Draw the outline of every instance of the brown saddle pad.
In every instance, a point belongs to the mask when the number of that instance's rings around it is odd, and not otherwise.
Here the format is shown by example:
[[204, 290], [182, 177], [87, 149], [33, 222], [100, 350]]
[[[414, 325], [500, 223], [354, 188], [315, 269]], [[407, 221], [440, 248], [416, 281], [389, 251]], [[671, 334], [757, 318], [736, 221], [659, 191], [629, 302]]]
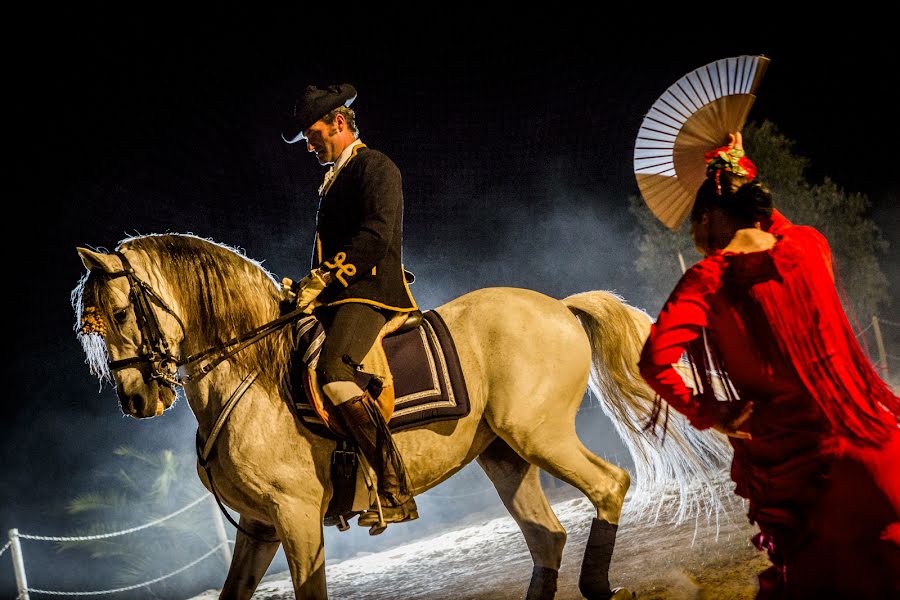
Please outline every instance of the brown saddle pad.
[[[393, 383], [393, 408], [388, 425], [392, 431], [399, 431], [437, 421], [456, 419], [469, 414], [470, 406], [468, 394], [454, 343], [444, 321], [435, 310], [424, 312], [421, 325], [416, 329], [384, 337], [382, 341]], [[313, 432], [334, 439], [339, 437], [328, 427], [313, 403], [322, 399], [321, 390], [317, 388], [314, 368], [324, 337], [324, 327], [313, 317], [308, 317], [297, 324], [298, 341], [294, 353], [292, 372], [293, 401], [299, 420]], [[373, 381], [373, 374], [358, 371], [357, 382], [363, 389], [380, 389], [382, 381]]]

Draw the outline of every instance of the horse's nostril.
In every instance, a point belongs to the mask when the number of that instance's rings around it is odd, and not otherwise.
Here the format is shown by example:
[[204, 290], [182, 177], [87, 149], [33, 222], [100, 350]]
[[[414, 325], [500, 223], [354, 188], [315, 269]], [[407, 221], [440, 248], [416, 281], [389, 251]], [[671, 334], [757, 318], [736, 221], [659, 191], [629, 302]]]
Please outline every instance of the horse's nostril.
[[136, 411], [134, 399], [120, 394], [120, 407], [123, 413], [128, 416], [135, 416]]

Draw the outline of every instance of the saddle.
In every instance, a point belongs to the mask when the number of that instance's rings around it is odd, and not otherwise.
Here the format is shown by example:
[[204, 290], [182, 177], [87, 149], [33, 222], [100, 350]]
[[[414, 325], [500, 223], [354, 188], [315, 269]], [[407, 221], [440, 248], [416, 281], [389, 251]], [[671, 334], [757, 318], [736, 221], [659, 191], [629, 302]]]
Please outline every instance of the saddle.
[[[407, 313], [397, 313], [389, 319], [378, 335], [374, 344], [361, 363], [357, 377], [357, 382], [362, 389], [368, 391], [382, 414], [386, 423], [390, 422], [395, 409], [395, 388], [390, 366], [383, 343], [384, 339], [392, 335], [398, 335], [417, 328], [422, 323], [423, 315], [421, 311], [417, 310]], [[317, 363], [317, 356], [305, 369], [304, 389], [311, 407], [328, 429], [340, 438], [350, 439], [349, 435], [333, 416], [334, 407], [324, 394], [315, 368]]]
[[[384, 326], [357, 373], [356, 383], [376, 400], [391, 433], [439, 421], [455, 420], [468, 415], [470, 410], [469, 398], [454, 342], [441, 316], [435, 310], [395, 314]], [[316, 434], [337, 441], [331, 462], [331, 478], [334, 492], [324, 519], [325, 526], [336, 525], [342, 531], [348, 528], [347, 521], [360, 511], [368, 510], [375, 501], [373, 491], [374, 474], [370, 466], [357, 459], [355, 444], [332, 416], [332, 405], [322, 391], [315, 369], [325, 334], [324, 329], [315, 317], [310, 316], [295, 324], [295, 344], [291, 378], [295, 414], [302, 425]]]

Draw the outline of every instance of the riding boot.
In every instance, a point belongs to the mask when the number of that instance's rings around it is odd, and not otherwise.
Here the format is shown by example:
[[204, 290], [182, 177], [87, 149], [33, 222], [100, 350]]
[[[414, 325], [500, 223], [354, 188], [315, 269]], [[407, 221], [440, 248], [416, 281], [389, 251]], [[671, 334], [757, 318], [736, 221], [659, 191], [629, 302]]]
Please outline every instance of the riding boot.
[[369, 463], [375, 469], [378, 480], [378, 497], [381, 510], [370, 510], [360, 516], [357, 523], [361, 526], [371, 526], [370, 535], [376, 535], [384, 531], [387, 523], [407, 521], [418, 518], [417, 506], [409, 491], [402, 459], [394, 444], [390, 431], [382, 415], [367, 392], [363, 395], [335, 405], [335, 411], [345, 429], [354, 439]]

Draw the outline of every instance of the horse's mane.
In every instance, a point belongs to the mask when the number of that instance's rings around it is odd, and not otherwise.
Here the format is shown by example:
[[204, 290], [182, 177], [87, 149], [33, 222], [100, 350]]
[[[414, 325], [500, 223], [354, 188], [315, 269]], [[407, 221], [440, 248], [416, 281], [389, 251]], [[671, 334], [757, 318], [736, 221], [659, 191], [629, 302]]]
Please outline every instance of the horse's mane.
[[[168, 233], [137, 236], [121, 240], [116, 249], [124, 254], [133, 265], [140, 264], [145, 271], [154, 272], [168, 285], [168, 291], [156, 290], [164, 295], [169, 293], [189, 331], [183, 346], [183, 354], [189, 355], [222, 343], [279, 317], [280, 286], [260, 262], [250, 259], [240, 249], [191, 234]], [[260, 373], [279, 383], [284, 382], [290, 358], [291, 340], [290, 327], [261, 339], [232, 357], [232, 364], [242, 369], [259, 369]], [[82, 277], [71, 296], [76, 315], [76, 331], [80, 331], [84, 308], [95, 306], [107, 323], [112, 323], [109, 302], [103, 302], [103, 287], [108, 280], [102, 273], [88, 272]], [[105, 343], [97, 335], [80, 335], [91, 371], [102, 379], [110, 380]]]

